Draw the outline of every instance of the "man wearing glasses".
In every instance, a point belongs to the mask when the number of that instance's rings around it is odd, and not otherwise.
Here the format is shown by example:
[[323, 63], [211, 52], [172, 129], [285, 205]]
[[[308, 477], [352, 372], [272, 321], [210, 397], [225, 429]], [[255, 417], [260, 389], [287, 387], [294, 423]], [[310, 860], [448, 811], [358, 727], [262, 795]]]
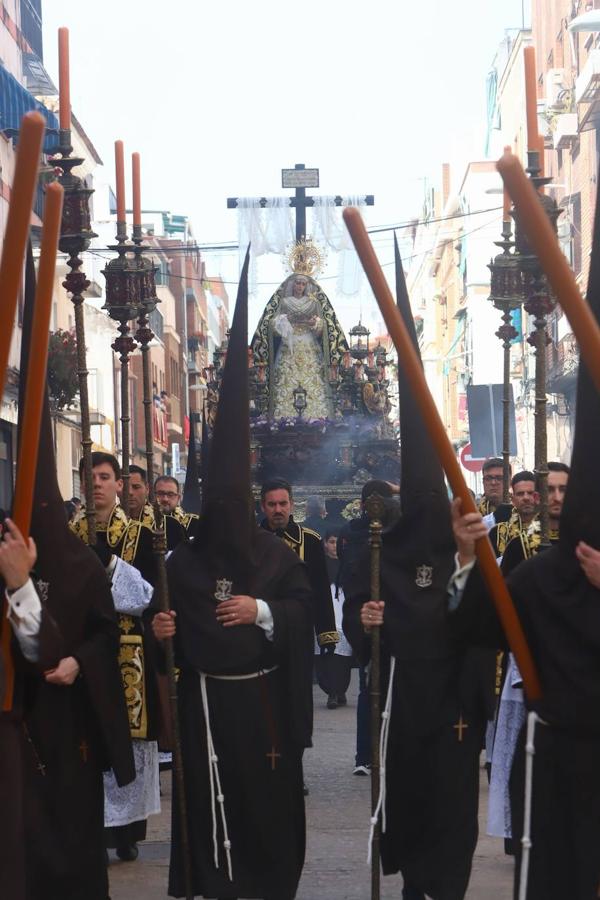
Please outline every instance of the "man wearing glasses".
[[[511, 516], [511, 506], [502, 502], [503, 490], [503, 460], [494, 456], [484, 461], [482, 472], [483, 476], [483, 494], [479, 501], [478, 510], [484, 518], [485, 523], [489, 529], [499, 522], [505, 521]], [[510, 468], [508, 473], [512, 474]]]
[[194, 538], [198, 528], [199, 518], [198, 514], [185, 512], [181, 505], [181, 492], [179, 483], [175, 477], [164, 475], [158, 477], [155, 481], [154, 488], [155, 496], [162, 509], [164, 514], [171, 516], [181, 524], [187, 533], [188, 538]]

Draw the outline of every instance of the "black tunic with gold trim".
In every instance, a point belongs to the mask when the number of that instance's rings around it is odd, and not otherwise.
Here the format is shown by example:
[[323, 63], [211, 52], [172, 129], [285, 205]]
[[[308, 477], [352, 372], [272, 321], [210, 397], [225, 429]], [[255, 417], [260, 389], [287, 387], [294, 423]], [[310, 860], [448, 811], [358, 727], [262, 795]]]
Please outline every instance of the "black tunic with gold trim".
[[[120, 645], [119, 660], [128, 708], [131, 736], [137, 739], [156, 740], [160, 729], [158, 700], [155, 679], [147, 669], [151, 656], [146, 651], [143, 619], [129, 615], [117, 614], [120, 633]], [[115, 505], [107, 523], [97, 523], [97, 540], [106, 544], [112, 553], [136, 568], [145, 580], [153, 585], [155, 580], [155, 562], [152, 545], [152, 534], [150, 528], [141, 520], [129, 519], [120, 505]], [[87, 544], [87, 520], [84, 509], [69, 526]], [[135, 691], [135, 701], [129, 684], [140, 684], [140, 691]]]
[[[172, 514], [166, 514], [164, 517], [165, 526], [166, 530], [167, 550], [171, 551], [189, 536], [186, 525], [186, 513], [181, 518], [176, 515], [177, 510]], [[153, 506], [149, 503], [145, 503], [139, 518], [135, 521], [139, 521], [150, 530], [154, 530], [156, 525]]]
[[[299, 525], [291, 517], [285, 529], [278, 529], [274, 533], [284, 541], [306, 565], [312, 593], [313, 603], [314, 630], [320, 647], [332, 647], [340, 640], [335, 624], [335, 615], [327, 570], [326, 559], [321, 538], [317, 532]], [[261, 527], [269, 531], [266, 520], [262, 520]]]

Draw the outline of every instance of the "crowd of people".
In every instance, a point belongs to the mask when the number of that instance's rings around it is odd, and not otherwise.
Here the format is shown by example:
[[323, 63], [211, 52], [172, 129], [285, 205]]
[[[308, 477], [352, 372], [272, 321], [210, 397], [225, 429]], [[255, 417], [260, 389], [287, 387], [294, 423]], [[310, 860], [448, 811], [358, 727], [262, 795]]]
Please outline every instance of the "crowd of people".
[[[361, 514], [336, 533], [317, 507], [306, 525], [294, 521], [294, 487], [280, 478], [262, 484], [258, 519], [251, 488], [247, 361], [247, 260], [231, 329], [218, 409], [202, 479], [202, 516], [186, 513], [177, 479], [160, 475], [152, 486], [162, 514], [148, 502], [149, 478], [143, 468], [132, 466], [124, 482], [118, 460], [108, 452], [91, 454], [96, 540], [84, 505], [69, 520], [57, 486], [48, 409], [44, 412], [31, 532], [26, 540], [10, 518], [4, 518], [0, 554], [3, 605], [0, 663], [0, 870], [9, 900], [108, 900], [107, 848], [133, 862], [149, 816], [160, 811], [159, 751], [175, 750], [183, 778], [174, 780], [169, 896], [293, 900], [303, 870], [306, 834], [303, 753], [312, 743], [314, 674], [332, 709], [346, 704], [352, 659], [360, 666], [355, 774], [367, 774], [371, 763], [368, 699], [372, 629], [379, 628], [382, 709], [377, 813], [382, 872], [403, 874], [403, 900], [464, 900], [478, 836], [480, 759], [486, 746], [490, 778], [489, 828], [515, 857], [515, 898], [529, 900], [593, 900], [600, 884], [600, 537], [597, 489], [592, 478], [600, 451], [600, 398], [582, 372], [572, 464], [549, 463], [547, 476], [549, 529], [545, 534], [539, 519], [538, 471], [513, 474], [509, 504], [502, 504], [501, 460], [486, 460], [479, 512], [465, 511], [451, 498], [411, 390], [400, 378], [402, 483], [370, 481], [362, 489]], [[542, 686], [540, 696], [528, 696], [476, 561], [476, 546], [489, 537], [511, 592]], [[383, 532], [379, 569], [380, 599], [372, 598], [368, 507], [374, 493], [381, 497]], [[164, 699], [170, 664], [169, 641], [173, 641], [179, 730], [175, 744]], [[526, 756], [535, 744], [534, 776], [526, 778]], [[398, 304], [416, 346], [410, 307]], [[162, 568], [161, 528], [168, 546], [166, 573]]]

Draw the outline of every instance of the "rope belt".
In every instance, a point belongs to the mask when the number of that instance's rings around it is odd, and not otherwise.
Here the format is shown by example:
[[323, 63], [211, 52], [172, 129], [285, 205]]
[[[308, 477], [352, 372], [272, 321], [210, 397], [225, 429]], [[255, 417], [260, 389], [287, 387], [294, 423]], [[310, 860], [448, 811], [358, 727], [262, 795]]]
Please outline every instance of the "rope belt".
[[523, 835], [521, 840], [522, 850], [519, 892], [519, 900], [526, 900], [527, 895], [530, 853], [532, 845], [531, 832], [532, 799], [533, 781], [533, 766], [535, 751], [535, 732], [537, 723], [547, 725], [547, 723], [531, 710], [527, 717], [525, 773], [525, 793]]
[[213, 675], [199, 671], [203, 712], [206, 725], [207, 743], [207, 755], [211, 800], [212, 832], [215, 869], [219, 869], [218, 848], [218, 820], [216, 802], [219, 807], [224, 839], [223, 846], [226, 856], [229, 881], [233, 881], [231, 853], [231, 842], [229, 838], [224, 802], [225, 798], [222, 791], [220, 775], [218, 767], [218, 757], [215, 750], [211, 729], [209, 707], [206, 682], [208, 678], [221, 681], [242, 681], [258, 678], [268, 674], [278, 668], [278, 665], [252, 673], [241, 675]]
[[392, 693], [396, 659], [392, 655], [385, 706], [381, 716], [382, 721], [381, 725], [379, 755], [379, 790], [376, 808], [371, 818], [367, 862], [371, 865], [372, 853], [372, 845], [380, 811], [382, 816], [382, 833], [386, 833], [386, 806], [385, 802], [386, 796], [386, 763], [392, 705]]

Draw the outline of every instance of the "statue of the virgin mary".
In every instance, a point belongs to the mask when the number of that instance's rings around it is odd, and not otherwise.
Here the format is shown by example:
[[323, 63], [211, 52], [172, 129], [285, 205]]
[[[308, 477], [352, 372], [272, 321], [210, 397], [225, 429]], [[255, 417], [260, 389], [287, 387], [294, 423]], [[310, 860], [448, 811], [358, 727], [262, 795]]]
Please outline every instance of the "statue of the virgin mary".
[[255, 362], [266, 363], [266, 376], [269, 387], [269, 418], [296, 417], [293, 391], [300, 385], [306, 392], [307, 405], [303, 412], [304, 418], [333, 418], [334, 408], [330, 385], [330, 367], [340, 365], [343, 353], [347, 348], [346, 341], [329, 300], [310, 275], [301, 271], [297, 271], [286, 279], [268, 303], [255, 333], [252, 343]]

